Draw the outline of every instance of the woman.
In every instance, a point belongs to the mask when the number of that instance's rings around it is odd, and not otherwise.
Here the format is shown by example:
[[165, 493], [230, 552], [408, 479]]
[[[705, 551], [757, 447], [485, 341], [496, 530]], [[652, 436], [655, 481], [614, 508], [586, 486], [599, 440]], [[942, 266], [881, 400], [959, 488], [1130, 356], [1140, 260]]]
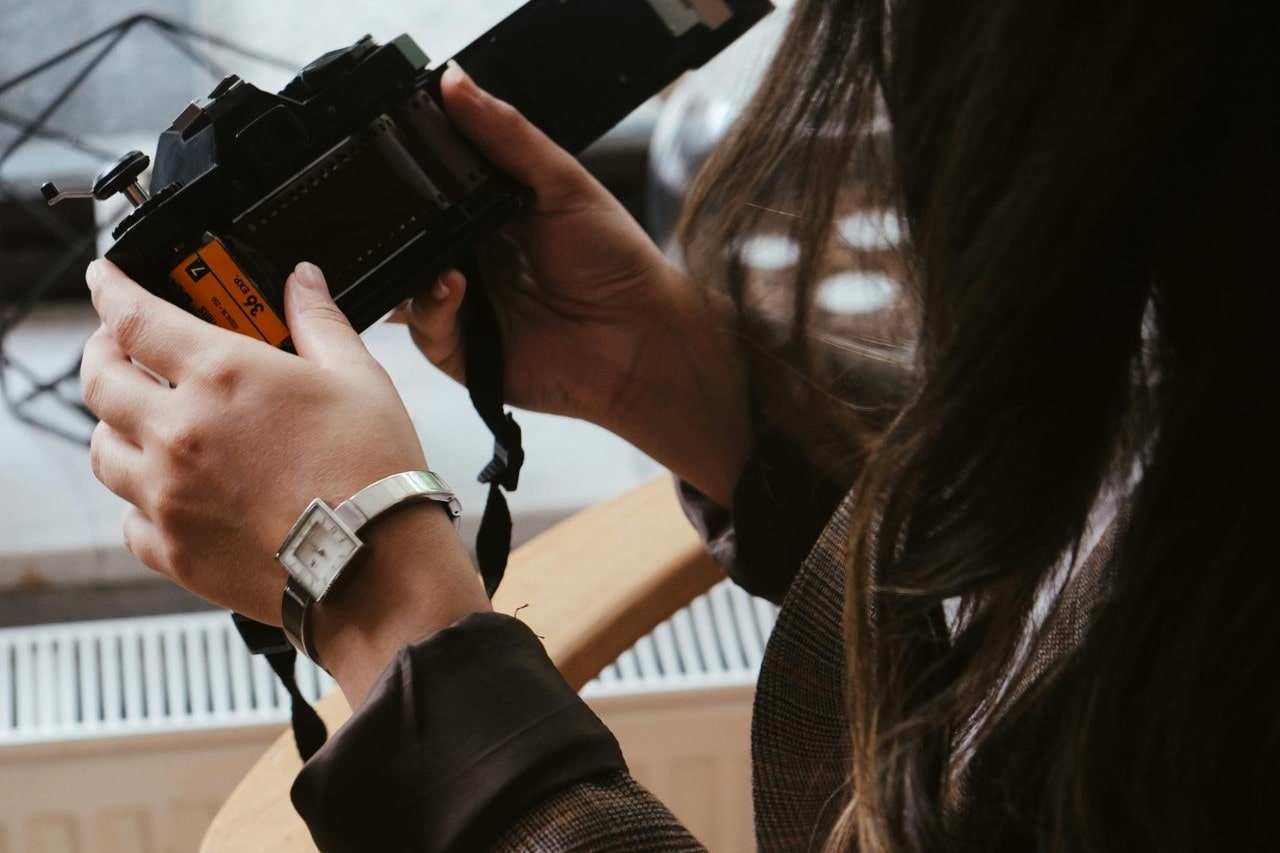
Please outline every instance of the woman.
[[[1274, 224], [1276, 51], [1249, 4], [1094, 4], [1017, 0], [973, 4], [801, 2], [770, 80], [704, 175], [684, 223], [689, 275], [674, 269], [574, 161], [453, 69], [442, 83], [449, 115], [495, 163], [535, 190], [534, 208], [507, 233], [523, 260], [490, 280], [507, 344], [511, 403], [590, 419], [627, 438], [678, 474], [693, 512], [743, 583], [785, 603], [761, 676], [753, 735], [758, 839], [768, 849], [1259, 849], [1268, 845], [1280, 754], [1273, 608], [1280, 599], [1263, 496], [1277, 477], [1275, 407], [1258, 403], [1278, 372], [1265, 334], [1275, 302], [1273, 259], [1263, 249]], [[529, 847], [683, 849], [695, 843], [626, 773], [610, 737], [553, 674], [526, 628], [493, 614], [445, 513], [421, 504], [379, 520], [359, 582], [314, 611], [314, 643], [358, 714], [303, 771], [293, 795], [322, 847], [335, 849]], [[92, 444], [97, 476], [135, 506], [124, 524], [127, 546], [146, 563], [219, 604], [275, 624], [285, 575], [271, 556], [309, 500], [340, 501], [382, 476], [427, 465], [390, 383], [332, 304], [318, 271], [303, 264], [288, 282], [287, 314], [300, 359], [215, 329], [162, 302], [99, 261], [87, 276], [103, 326], [85, 351], [85, 400], [103, 419]], [[879, 204], [896, 204], [908, 226], [907, 278], [917, 310], [911, 374], [901, 383], [839, 363], [810, 343], [813, 278], [842, 191], [854, 177]], [[803, 249], [795, 274], [794, 330], [780, 339], [758, 320], [734, 245], [780, 210]], [[450, 273], [409, 307], [406, 321], [425, 356], [455, 377], [462, 372], [456, 313], [467, 282]], [[745, 519], [768, 517], [777, 536], [751, 538]], [[132, 356], [176, 383], [161, 388], [131, 366]], [[692, 282], [724, 285], [737, 310]], [[245, 441], [285, 433], [287, 444]]]

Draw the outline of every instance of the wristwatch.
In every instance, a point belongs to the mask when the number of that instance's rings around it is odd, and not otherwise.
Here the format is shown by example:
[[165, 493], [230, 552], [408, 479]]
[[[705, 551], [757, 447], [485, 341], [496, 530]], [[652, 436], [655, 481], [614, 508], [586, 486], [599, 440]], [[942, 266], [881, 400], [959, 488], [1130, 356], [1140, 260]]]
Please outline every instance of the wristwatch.
[[276, 556], [285, 568], [288, 578], [282, 601], [283, 630], [294, 647], [321, 666], [310, 628], [310, 615], [313, 605], [324, 600], [340, 577], [364, 556], [367, 547], [357, 534], [380, 516], [403, 505], [425, 501], [436, 501], [444, 505], [456, 529], [462, 512], [461, 504], [447, 483], [436, 473], [411, 470], [379, 480], [333, 508], [318, 498], [312, 501], [286, 536]]

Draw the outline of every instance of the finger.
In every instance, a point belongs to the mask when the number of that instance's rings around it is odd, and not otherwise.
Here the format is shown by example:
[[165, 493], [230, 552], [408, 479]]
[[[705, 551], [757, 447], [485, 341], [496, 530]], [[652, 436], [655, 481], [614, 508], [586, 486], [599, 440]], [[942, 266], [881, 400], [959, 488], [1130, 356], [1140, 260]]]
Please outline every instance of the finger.
[[406, 317], [413, 342], [430, 362], [456, 380], [463, 381], [465, 374], [465, 357], [459, 313], [468, 283], [460, 272], [452, 270], [442, 276], [429, 292], [413, 299], [409, 304]]
[[408, 323], [408, 312], [412, 299], [407, 299], [392, 310], [386, 317], [384, 322], [397, 325], [404, 325]]
[[176, 383], [188, 378], [203, 360], [202, 355], [216, 345], [218, 330], [213, 326], [149, 292], [108, 261], [99, 259], [89, 265], [86, 276], [93, 304], [104, 325], [110, 330], [123, 352], [145, 364]]
[[283, 571], [250, 573], [248, 577], [227, 574], [221, 585], [210, 584], [210, 578], [191, 572], [192, 567], [181, 563], [181, 559], [162, 529], [135, 505], [127, 510], [122, 525], [124, 545], [144, 565], [207, 600], [232, 608], [263, 624], [280, 625], [280, 601], [286, 578]]
[[461, 275], [455, 270], [448, 270], [433, 282], [430, 287], [416, 297], [412, 297], [405, 300], [387, 315], [386, 322], [403, 325], [409, 323], [409, 313], [414, 299], [431, 300], [441, 302], [445, 300], [449, 293], [449, 285], [443, 280], [452, 274]]
[[510, 105], [485, 92], [455, 63], [451, 62], [441, 77], [441, 91], [450, 120], [496, 165], [536, 193], [535, 209], [544, 210], [560, 208], [595, 182], [575, 158], [555, 143]]
[[95, 477], [109, 490], [136, 507], [142, 503], [145, 488], [144, 463], [143, 451], [108, 423], [104, 421], [95, 426], [90, 439], [90, 464]]
[[132, 506], [125, 512], [122, 527], [125, 548], [148, 568], [171, 577], [173, 573], [165, 558], [166, 552], [163, 546], [163, 539], [153, 522], [136, 506]]
[[146, 424], [154, 418], [167, 390], [132, 364], [107, 327], [103, 326], [86, 342], [83, 352], [80, 376], [84, 403], [97, 417], [136, 444]]
[[287, 322], [295, 348], [299, 355], [327, 367], [370, 360], [367, 350], [347, 318], [333, 300], [321, 270], [313, 264], [304, 262], [299, 264], [286, 282], [285, 305]]

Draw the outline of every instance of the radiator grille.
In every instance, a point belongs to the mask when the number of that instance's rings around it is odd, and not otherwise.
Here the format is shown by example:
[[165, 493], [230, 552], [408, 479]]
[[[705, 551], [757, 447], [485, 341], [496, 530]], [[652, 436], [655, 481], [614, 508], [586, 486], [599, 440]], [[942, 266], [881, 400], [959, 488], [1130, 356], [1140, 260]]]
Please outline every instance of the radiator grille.
[[775, 621], [777, 608], [764, 600], [754, 598], [726, 580], [673, 615], [602, 671], [597, 678], [584, 687], [582, 694], [588, 697], [643, 692], [755, 684], [764, 648]]
[[[288, 697], [264, 659], [249, 655], [226, 613], [209, 612], [171, 616], [96, 621], [0, 630], [0, 745], [285, 722], [289, 717]], [[726, 582], [700, 597], [641, 640], [582, 690], [585, 697], [753, 683], [777, 609], [753, 598]], [[297, 670], [301, 691], [313, 701], [335, 685], [328, 675], [303, 659]]]
[[[112, 620], [29, 627], [0, 631], [0, 743], [41, 741], [269, 723], [288, 719], [288, 697], [264, 659], [249, 655], [227, 614], [216, 611], [182, 615]], [[311, 664], [298, 667], [299, 688], [313, 700], [333, 686], [330, 678]]]

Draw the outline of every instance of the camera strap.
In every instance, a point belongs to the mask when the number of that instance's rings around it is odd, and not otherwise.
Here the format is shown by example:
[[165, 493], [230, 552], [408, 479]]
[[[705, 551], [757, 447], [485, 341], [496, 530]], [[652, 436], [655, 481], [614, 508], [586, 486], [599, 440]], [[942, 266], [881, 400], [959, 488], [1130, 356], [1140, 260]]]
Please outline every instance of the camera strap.
[[232, 613], [233, 622], [251, 653], [263, 655], [290, 697], [291, 705], [291, 725], [299, 755], [304, 762], [310, 759], [327, 740], [327, 730], [323, 721], [301, 692], [296, 679], [296, 651], [288, 641], [282, 629], [260, 623], [237, 613]]
[[512, 521], [503, 490], [513, 491], [517, 488], [524, 457], [521, 430], [511, 414], [504, 409], [505, 371], [505, 349], [492, 301], [481, 275], [477, 256], [469, 255], [457, 267], [469, 283], [462, 307], [463, 334], [466, 357], [466, 384], [474, 407], [494, 437], [494, 455], [478, 476], [478, 480], [489, 485], [489, 493], [476, 539], [476, 555], [487, 594], [492, 598], [505, 573], [512, 537]]

